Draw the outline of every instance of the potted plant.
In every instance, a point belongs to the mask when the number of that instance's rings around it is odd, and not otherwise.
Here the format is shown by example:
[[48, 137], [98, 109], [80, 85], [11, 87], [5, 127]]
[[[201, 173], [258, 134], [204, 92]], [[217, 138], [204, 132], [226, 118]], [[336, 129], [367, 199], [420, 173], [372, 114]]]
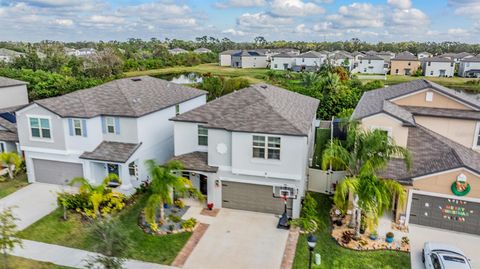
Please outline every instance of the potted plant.
[[209, 210], [213, 210], [214, 204], [212, 203], [207, 203], [207, 207]]
[[386, 235], [386, 242], [389, 243], [393, 243], [394, 236], [393, 232], [388, 232]]
[[407, 236], [403, 236], [402, 238], [402, 242], [401, 240], [403, 246], [405, 246], [409, 244], [410, 242], [408, 237]]
[[113, 188], [115, 188], [121, 185], [121, 180], [120, 180], [118, 175], [113, 173], [111, 173], [107, 175], [106, 179], [108, 179], [108, 187]]
[[375, 230], [371, 232], [369, 237], [370, 239], [375, 241], [376, 239], [377, 241], [378, 235], [378, 234], [376, 230]]

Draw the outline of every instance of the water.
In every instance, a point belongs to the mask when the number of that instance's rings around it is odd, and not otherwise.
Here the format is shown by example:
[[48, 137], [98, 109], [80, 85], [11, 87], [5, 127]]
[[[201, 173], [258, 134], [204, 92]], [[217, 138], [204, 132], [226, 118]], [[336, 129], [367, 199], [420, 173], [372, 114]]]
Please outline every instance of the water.
[[168, 80], [174, 83], [179, 84], [193, 84], [200, 83], [204, 80], [203, 79], [201, 75], [197, 73], [186, 73], [182, 74], [170, 74], [168, 75], [156, 76], [162, 79]]

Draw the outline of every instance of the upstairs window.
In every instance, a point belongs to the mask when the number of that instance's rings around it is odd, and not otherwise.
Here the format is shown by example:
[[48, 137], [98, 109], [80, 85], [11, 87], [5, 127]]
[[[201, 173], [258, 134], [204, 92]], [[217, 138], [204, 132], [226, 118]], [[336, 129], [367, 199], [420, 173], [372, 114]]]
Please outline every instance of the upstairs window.
[[111, 134], [115, 134], [116, 132], [115, 119], [112, 117], [106, 117], [105, 120], [107, 133]]
[[82, 126], [82, 121], [79, 119], [73, 119], [73, 123], [74, 135], [77, 136], [81, 136], [83, 135], [82, 130], [83, 129]]
[[480, 147], [480, 128], [476, 129], [478, 130], [477, 133], [477, 137], [476, 146], [479, 147]]
[[180, 114], [180, 107], [178, 103], [176, 106], [175, 104], [175, 114], [178, 115]]
[[203, 126], [198, 125], [198, 145], [201, 146], [208, 146], [208, 129]]
[[29, 120], [30, 125], [31, 135], [32, 138], [51, 139], [50, 119], [46, 118], [34, 117], [30, 117]]
[[261, 136], [253, 135], [253, 142], [252, 146], [253, 152], [253, 158], [270, 159], [279, 160], [280, 158], [281, 138], [272, 136]]

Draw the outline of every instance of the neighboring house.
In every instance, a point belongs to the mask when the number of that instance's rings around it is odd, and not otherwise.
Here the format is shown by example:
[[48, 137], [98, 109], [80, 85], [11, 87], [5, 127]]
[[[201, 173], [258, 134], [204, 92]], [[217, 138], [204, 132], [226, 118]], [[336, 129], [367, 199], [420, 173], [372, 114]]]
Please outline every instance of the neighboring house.
[[395, 57], [395, 53], [388, 51], [383, 51], [375, 54], [375, 55], [380, 57], [384, 59], [384, 66], [385, 70], [389, 70], [390, 68], [391, 63], [391, 59]]
[[328, 59], [332, 65], [337, 66], [341, 66], [345, 67], [348, 71], [351, 71], [353, 69], [354, 65], [354, 58], [351, 54], [341, 51], [337, 51], [335, 54]]
[[455, 65], [454, 61], [448, 58], [436, 57], [429, 57], [425, 58], [421, 58], [421, 64], [424, 76], [445, 77], [453, 77], [455, 72]]
[[219, 54], [219, 60], [220, 66], [232, 66], [232, 54], [235, 54], [242, 51], [238, 50], [226, 50], [228, 51], [224, 51]]
[[455, 63], [459, 63], [462, 60], [467, 58], [474, 57], [474, 55], [470, 53], [464, 52], [460, 52], [462, 53], [446, 53], [439, 56], [440, 57], [449, 58], [455, 62]]
[[272, 49], [254, 50], [256, 51], [266, 55], [268, 61], [271, 61], [273, 56], [280, 54], [285, 54], [295, 56], [300, 54], [300, 50], [296, 49], [288, 48], [278, 48], [276, 49]]
[[431, 53], [427, 52], [421, 52], [417, 54], [418, 59], [421, 59], [426, 58], [433, 57], [433, 55]]
[[[381, 129], [395, 141], [397, 145], [408, 148], [412, 155], [412, 168], [407, 170], [403, 161], [399, 159], [392, 159], [385, 170], [380, 173], [380, 177], [394, 179], [401, 183], [408, 192], [408, 199], [405, 204], [399, 204], [397, 200], [392, 213], [396, 221], [401, 224], [415, 224], [475, 234], [480, 234], [480, 222], [477, 214], [480, 207], [480, 102], [475, 96], [441, 86], [427, 80], [416, 80], [411, 82], [403, 83], [364, 93], [351, 118], [360, 121], [362, 128], [369, 130]], [[457, 190], [457, 185], [469, 183], [469, 191], [462, 193]]]
[[231, 55], [231, 62], [232, 60], [231, 66], [237, 68], [267, 68], [268, 65], [267, 56], [256, 51], [250, 51], [245, 50], [241, 51]]
[[168, 52], [173, 55], [175, 55], [183, 53], [188, 53], [188, 51], [184, 49], [180, 48], [172, 48], [174, 49], [169, 49]]
[[308, 167], [313, 154], [316, 112], [319, 104], [319, 100], [267, 84], [257, 84], [224, 96], [174, 118], [175, 140], [175, 159], [183, 162], [184, 166], [183, 176], [190, 178], [195, 186], [207, 197], [208, 202], [219, 208], [229, 208], [277, 214], [282, 214], [284, 210], [284, 202], [279, 195], [281, 189], [289, 192], [287, 205], [290, 217], [297, 218], [300, 213], [301, 205], [306, 189]]
[[23, 105], [28, 104], [27, 82], [21, 81], [0, 76], [0, 109], [4, 108], [8, 108]]
[[355, 69], [358, 73], [367, 74], [385, 74], [384, 62], [383, 58], [380, 57], [375, 55], [369, 54], [362, 56], [359, 57], [359, 61], [355, 63]]
[[416, 72], [420, 65], [420, 62], [416, 56], [409, 52], [405, 51], [396, 55], [395, 57], [391, 59], [391, 63], [390, 72], [391, 75], [412, 75]]
[[15, 58], [25, 55], [26, 54], [22, 53], [7, 49], [3, 48], [0, 48], [0, 61], [2, 61], [8, 63], [12, 62]]
[[291, 70], [295, 64], [296, 63], [295, 58], [293, 55], [284, 53], [280, 53], [272, 56], [271, 61], [270, 68], [273, 70]]
[[480, 78], [480, 56], [475, 56], [477, 57], [472, 57], [466, 58], [461, 60], [459, 64], [458, 75], [462, 77], [473, 77]]
[[322, 66], [325, 61], [327, 57], [328, 56], [324, 54], [319, 52], [313, 51], [309, 51], [295, 56], [295, 65], [294, 70], [297, 71], [316, 71]]
[[94, 184], [99, 184], [104, 177], [110, 173], [117, 174], [122, 182], [120, 190], [129, 194], [149, 177], [145, 161], [151, 158], [162, 164], [173, 156], [173, 123], [169, 121], [170, 118], [204, 104], [206, 100], [206, 92], [148, 76], [115, 80], [89, 89], [76, 91], [62, 96], [38, 100], [16, 112], [20, 149], [24, 152], [29, 182], [40, 182], [56, 184], [63, 184], [75, 177], [84, 177]]
[[16, 126], [16, 122], [15, 111], [18, 107], [14, 107], [10, 108], [6, 108], [0, 109], [0, 152], [20, 152], [17, 146], [18, 140], [17, 130]]
[[210, 49], [206, 48], [200, 48], [196, 49], [192, 52], [200, 54], [205, 53], [211, 53], [212, 51]]

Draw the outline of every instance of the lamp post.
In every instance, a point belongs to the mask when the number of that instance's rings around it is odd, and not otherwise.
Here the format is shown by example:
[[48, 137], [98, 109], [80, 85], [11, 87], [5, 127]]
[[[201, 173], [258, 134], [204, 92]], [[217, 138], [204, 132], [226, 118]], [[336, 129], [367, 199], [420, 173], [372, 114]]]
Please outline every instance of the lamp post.
[[317, 238], [311, 234], [309, 234], [307, 238], [307, 243], [309, 250], [309, 269], [313, 268], [312, 267], [312, 254], [317, 242]]

